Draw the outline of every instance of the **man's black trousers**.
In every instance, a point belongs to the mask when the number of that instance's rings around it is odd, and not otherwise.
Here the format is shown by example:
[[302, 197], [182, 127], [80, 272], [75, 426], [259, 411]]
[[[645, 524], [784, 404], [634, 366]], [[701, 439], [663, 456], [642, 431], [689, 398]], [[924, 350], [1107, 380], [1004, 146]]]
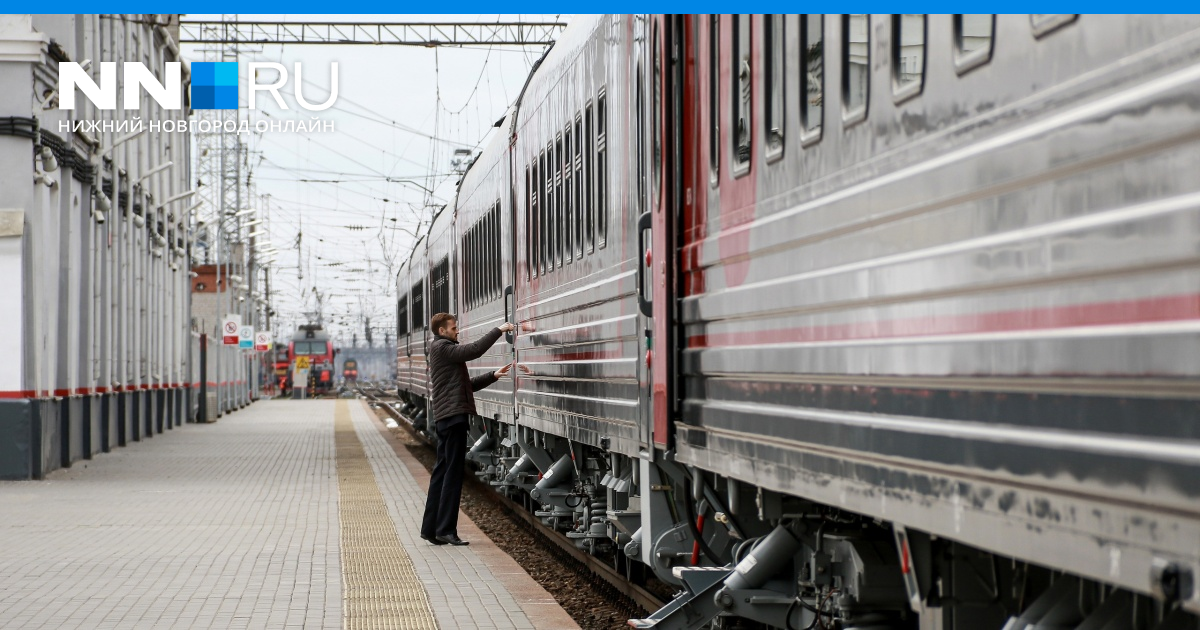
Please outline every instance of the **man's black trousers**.
[[426, 506], [421, 529], [421, 536], [426, 538], [457, 535], [457, 525], [464, 474], [464, 465], [468, 424], [466, 414], [453, 416], [437, 424], [438, 441], [436, 462], [432, 472]]

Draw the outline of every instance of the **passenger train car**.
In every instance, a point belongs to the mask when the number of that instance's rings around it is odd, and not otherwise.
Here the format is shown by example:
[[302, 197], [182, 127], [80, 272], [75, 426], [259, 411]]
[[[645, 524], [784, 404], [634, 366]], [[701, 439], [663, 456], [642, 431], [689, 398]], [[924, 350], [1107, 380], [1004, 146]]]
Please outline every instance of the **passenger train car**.
[[535, 505], [536, 514], [593, 553], [610, 557], [632, 577], [644, 570], [677, 587], [679, 596], [634, 627], [676, 628], [725, 627], [730, 619], [781, 628], [1096, 628], [1197, 629], [1200, 604], [1200, 177], [1200, 19], [1194, 17], [1037, 15], [579, 16], [534, 69], [521, 96], [397, 278], [401, 326], [400, 388], [412, 415], [429, 408], [423, 354], [434, 312], [456, 312], [465, 341], [510, 318], [518, 332], [470, 368], [479, 372], [515, 360], [513, 376], [481, 393], [469, 457], [492, 486]]

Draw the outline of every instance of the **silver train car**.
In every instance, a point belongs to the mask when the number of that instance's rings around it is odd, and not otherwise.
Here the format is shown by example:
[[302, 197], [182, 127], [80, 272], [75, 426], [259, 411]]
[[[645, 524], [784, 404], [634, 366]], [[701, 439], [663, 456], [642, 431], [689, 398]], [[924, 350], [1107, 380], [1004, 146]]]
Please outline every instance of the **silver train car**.
[[[470, 336], [511, 318], [518, 332], [473, 368], [484, 370], [515, 360], [514, 376], [482, 396], [470, 456], [483, 480], [530, 505], [545, 522], [638, 580], [653, 576], [679, 591], [666, 607], [630, 625], [650, 628], [752, 627], [865, 629], [1200, 628], [1200, 266], [1200, 19], [1190, 16], [986, 15], [580, 16], [536, 67], [500, 133], [465, 174], [456, 200], [396, 281], [415, 328], [414, 295], [430, 303], [435, 267], [446, 265], [450, 295], [444, 302]], [[413, 360], [398, 367], [411, 410], [428, 405]]]

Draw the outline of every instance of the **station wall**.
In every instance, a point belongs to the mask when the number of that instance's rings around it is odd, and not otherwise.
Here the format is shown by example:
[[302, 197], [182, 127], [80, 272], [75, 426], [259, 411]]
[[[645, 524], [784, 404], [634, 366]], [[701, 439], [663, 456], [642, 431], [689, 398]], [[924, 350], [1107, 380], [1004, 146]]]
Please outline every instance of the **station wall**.
[[[0, 131], [0, 346], [0, 478], [39, 478], [52, 470], [170, 429], [199, 416], [198, 394], [209, 380], [198, 375], [194, 354], [200, 343], [191, 330], [189, 279], [193, 207], [190, 132], [167, 131], [162, 123], [176, 124], [190, 117], [190, 109], [165, 110], [143, 90], [138, 109], [101, 110], [77, 92], [74, 110], [61, 109], [57, 87], [60, 62], [83, 63], [98, 84], [100, 62], [140, 61], [161, 79], [167, 61], [183, 61], [185, 96], [190, 68], [177, 49], [177, 15], [23, 15], [0, 15]], [[230, 370], [217, 381], [234, 392], [222, 412], [250, 403], [249, 379], [237, 377], [246, 362], [218, 350]], [[118, 95], [125, 89], [118, 71]]]

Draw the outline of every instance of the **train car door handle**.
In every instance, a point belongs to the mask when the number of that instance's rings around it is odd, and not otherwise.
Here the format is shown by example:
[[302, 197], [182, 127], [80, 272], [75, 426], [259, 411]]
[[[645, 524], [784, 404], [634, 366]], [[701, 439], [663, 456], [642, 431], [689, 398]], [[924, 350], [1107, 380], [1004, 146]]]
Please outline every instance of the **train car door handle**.
[[[504, 321], [507, 322], [513, 321], [509, 318], [510, 311], [509, 306], [510, 299], [513, 295], [513, 286], [509, 285], [504, 290], [503, 298], [504, 304]], [[506, 342], [511, 345], [515, 345], [515, 339], [513, 331], [504, 333]]]
[[646, 259], [645, 234], [652, 226], [652, 214], [648, 211], [639, 216], [636, 227], [638, 248], [636, 281], [637, 285], [638, 308], [645, 317], [653, 317], [652, 300], [645, 297], [645, 273], [648, 263]]

